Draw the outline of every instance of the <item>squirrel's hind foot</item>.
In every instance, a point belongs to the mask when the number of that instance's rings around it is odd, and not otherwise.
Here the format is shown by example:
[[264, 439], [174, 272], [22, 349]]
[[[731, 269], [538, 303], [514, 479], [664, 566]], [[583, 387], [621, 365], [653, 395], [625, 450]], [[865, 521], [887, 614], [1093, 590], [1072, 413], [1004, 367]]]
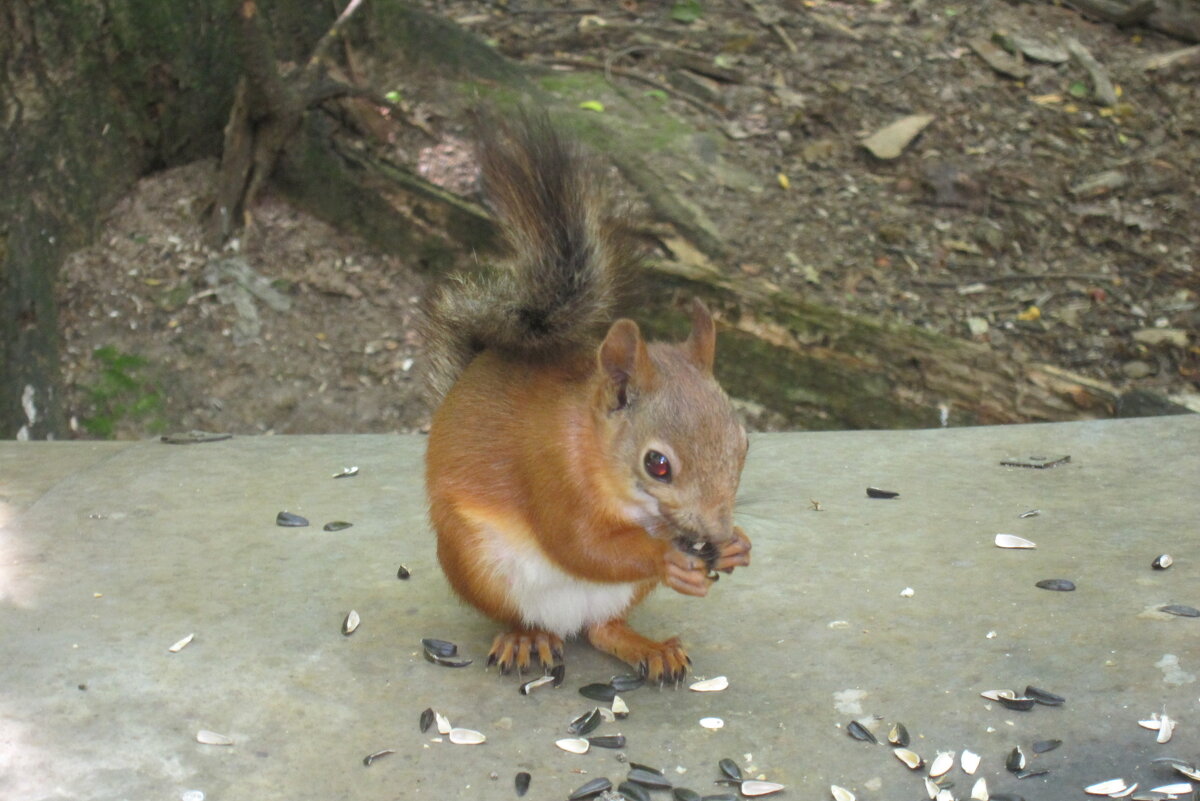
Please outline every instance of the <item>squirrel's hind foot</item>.
[[677, 636], [661, 642], [651, 640], [637, 633], [623, 620], [613, 620], [588, 628], [586, 634], [590, 643], [597, 649], [610, 654], [634, 667], [651, 682], [663, 683], [677, 683], [686, 677], [691, 661]]
[[563, 640], [556, 635], [542, 630], [517, 629], [512, 631], [500, 633], [494, 639], [487, 661], [488, 666], [497, 665], [502, 674], [508, 674], [515, 667], [519, 674], [527, 670], [536, 662], [548, 669], [563, 659]]

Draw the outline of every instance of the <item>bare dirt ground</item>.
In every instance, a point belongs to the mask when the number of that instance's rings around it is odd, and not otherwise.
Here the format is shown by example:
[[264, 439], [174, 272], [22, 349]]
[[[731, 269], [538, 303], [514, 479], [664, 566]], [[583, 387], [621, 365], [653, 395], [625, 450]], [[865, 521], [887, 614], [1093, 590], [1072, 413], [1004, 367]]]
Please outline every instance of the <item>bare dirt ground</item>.
[[[727, 269], [768, 277], [781, 287], [855, 313], [893, 319], [988, 343], [1016, 358], [1049, 363], [1121, 389], [1140, 388], [1187, 399], [1200, 391], [1200, 87], [1197, 67], [1147, 71], [1144, 60], [1188, 45], [1142, 29], [1121, 29], [1049, 3], [956, 2], [652, 3], [627, 0], [619, 4], [426, 3], [427, 7], [473, 30], [512, 58], [566, 70], [604, 64], [626, 91], [656, 92], [680, 115], [724, 138], [723, 159], [741, 179], [696, 188], [695, 196], [738, 257]], [[403, 254], [382, 254], [269, 196], [255, 210], [252, 243], [240, 252], [213, 253], [202, 246], [199, 217], [211, 190], [212, 161], [147, 176], [113, 212], [96, 244], [74, 255], [64, 267], [60, 305], [68, 402], [81, 436], [141, 437], [164, 430], [297, 433], [413, 431], [428, 421], [417, 380], [422, 350], [412, 328], [423, 283]], [[861, 148], [863, 137], [902, 117], [921, 113], [935, 119], [895, 160], [879, 160]], [[1114, 105], [1097, 102], [1094, 75], [1059, 51], [1068, 38], [1078, 40], [1109, 73], [1118, 96]], [[1017, 79], [984, 60], [985, 42], [1015, 43], [1027, 52]]]

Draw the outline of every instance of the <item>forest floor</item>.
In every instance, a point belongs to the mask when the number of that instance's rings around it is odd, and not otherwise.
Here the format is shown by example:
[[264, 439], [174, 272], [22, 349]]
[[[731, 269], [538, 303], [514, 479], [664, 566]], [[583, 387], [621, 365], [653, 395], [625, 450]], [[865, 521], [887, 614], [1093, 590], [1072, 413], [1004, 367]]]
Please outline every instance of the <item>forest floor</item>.
[[[651, 92], [697, 127], [720, 135], [727, 182], [696, 188], [695, 196], [737, 259], [724, 268], [764, 277], [813, 301], [984, 342], [1016, 359], [1047, 363], [1108, 384], [1195, 399], [1200, 385], [1200, 87], [1196, 68], [1148, 70], [1146, 60], [1189, 44], [1139, 28], [1121, 29], [1050, 3], [899, 1], [784, 4], [748, 1], [593, 4], [552, 0], [502, 7], [463, 1], [424, 4], [479, 34], [512, 59], [572, 70], [607, 64], [624, 91]], [[215, 163], [209, 160], [146, 176], [110, 214], [95, 244], [72, 255], [62, 272], [60, 312], [68, 409], [80, 436], [142, 437], [166, 430], [299, 433], [415, 431], [428, 424], [420, 389], [421, 344], [413, 326], [426, 280], [402, 254], [383, 254], [269, 195], [254, 209], [252, 237], [241, 251], [215, 253], [204, 247], [200, 218], [211, 194]], [[932, 123], [894, 159], [877, 159], [862, 147], [863, 138], [904, 116], [932, 114]], [[458, 123], [429, 114], [426, 126], [445, 141], [411, 154], [413, 166], [463, 154]], [[1116, 103], [1098, 103], [1090, 71], [1063, 51], [1068, 38], [1081, 42], [1111, 77]], [[1007, 62], [987, 48], [998, 41], [1029, 54]]]

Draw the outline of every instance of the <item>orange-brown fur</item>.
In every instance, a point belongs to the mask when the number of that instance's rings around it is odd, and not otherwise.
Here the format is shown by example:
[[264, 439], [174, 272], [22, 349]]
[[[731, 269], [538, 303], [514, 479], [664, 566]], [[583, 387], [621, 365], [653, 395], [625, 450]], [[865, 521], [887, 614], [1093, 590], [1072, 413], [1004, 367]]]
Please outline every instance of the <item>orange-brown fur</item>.
[[[441, 565], [457, 594], [510, 629], [494, 641], [490, 659], [505, 669], [560, 657], [563, 637], [583, 631], [593, 645], [646, 671], [653, 678], [678, 678], [689, 661], [677, 639], [655, 642], [632, 631], [624, 618], [660, 582], [686, 594], [705, 595], [709, 567], [726, 570], [749, 563], [749, 540], [732, 522], [732, 509], [747, 441], [712, 373], [716, 331], [707, 309], [695, 303], [690, 337], [681, 344], [646, 343], [632, 320], [613, 321], [603, 339], [592, 332], [609, 314], [629, 255], [616, 238], [620, 225], [578, 154], [542, 121], [522, 119], [514, 129], [501, 126], [484, 148], [485, 179], [499, 203], [514, 251], [509, 273], [490, 282], [471, 283], [460, 296], [446, 291], [432, 303], [428, 331], [434, 351], [435, 389], [446, 393], [433, 418], [427, 453], [426, 479]], [[720, 554], [712, 566], [675, 546], [678, 539], [717, 544]], [[674, 472], [667, 479], [649, 474], [643, 462], [659, 450], [668, 455]]]

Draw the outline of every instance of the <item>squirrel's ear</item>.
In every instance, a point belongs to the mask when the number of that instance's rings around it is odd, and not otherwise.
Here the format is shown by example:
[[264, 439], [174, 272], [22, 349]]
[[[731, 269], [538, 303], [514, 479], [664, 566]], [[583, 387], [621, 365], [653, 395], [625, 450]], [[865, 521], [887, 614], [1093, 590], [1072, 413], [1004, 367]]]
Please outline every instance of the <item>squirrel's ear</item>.
[[613, 323], [598, 350], [598, 366], [608, 381], [611, 392], [610, 410], [619, 410], [627, 405], [631, 396], [652, 386], [656, 374], [638, 327], [631, 319], [619, 319]]
[[711, 373], [713, 367], [715, 355], [715, 342], [716, 334], [714, 321], [710, 313], [702, 302], [697, 298], [693, 298], [691, 311], [692, 321], [692, 330], [684, 344], [685, 349], [693, 363], [703, 371]]

